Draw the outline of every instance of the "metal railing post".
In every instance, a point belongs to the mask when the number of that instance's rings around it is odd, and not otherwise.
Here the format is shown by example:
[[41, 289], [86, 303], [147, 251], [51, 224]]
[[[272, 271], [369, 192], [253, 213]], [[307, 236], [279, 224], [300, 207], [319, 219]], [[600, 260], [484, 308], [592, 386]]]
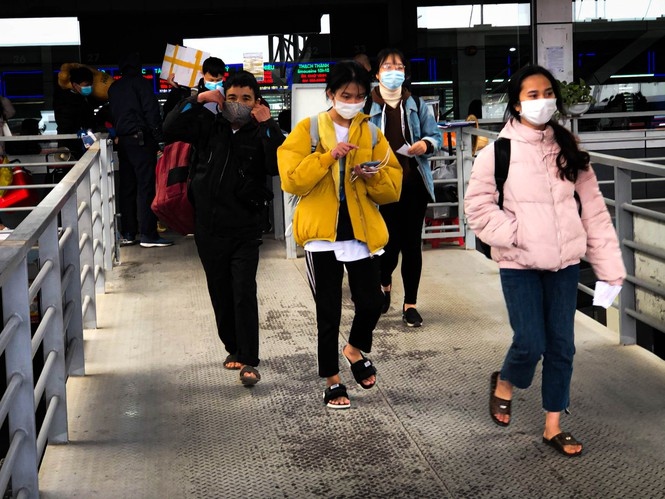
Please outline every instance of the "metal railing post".
[[48, 443], [67, 443], [68, 437], [65, 354], [65, 346], [63, 320], [62, 283], [57, 219], [53, 219], [39, 239], [39, 260], [42, 265], [47, 261], [51, 262], [53, 266], [46, 276], [42, 284], [40, 293], [41, 297], [40, 303], [41, 317], [45, 317], [49, 309], [54, 310], [54, 317], [44, 335], [43, 342], [43, 356], [45, 363], [51, 351], [56, 353], [53, 371], [54, 375], [47, 377], [44, 394], [48, 406], [53, 400], [57, 400], [57, 406], [49, 432]]
[[8, 411], [9, 434], [11, 443], [4, 465], [11, 470], [12, 490], [17, 491], [23, 489], [29, 491], [29, 497], [39, 498], [38, 483], [34, 389], [29, 302], [27, 262], [25, 256], [20, 263], [10, 274], [2, 289], [3, 316], [7, 322], [11, 317], [17, 317], [20, 323], [8, 342], [5, 350], [6, 378], [9, 382], [16, 375], [21, 380]]
[[64, 314], [69, 317], [65, 325], [67, 350], [69, 354], [68, 365], [68, 375], [85, 375], [84, 365], [82, 301], [81, 292], [80, 269], [81, 265], [80, 260], [77, 200], [75, 195], [67, 199], [61, 213], [63, 230], [67, 231], [61, 246], [63, 276], [69, 276], [64, 287], [64, 310], [69, 313]]
[[459, 211], [458, 215], [460, 222], [460, 229], [464, 235], [465, 249], [476, 249], [476, 240], [475, 235], [472, 231], [468, 229], [464, 208], [464, 201], [473, 163], [472, 133], [467, 132], [472, 128], [462, 127], [457, 142], [457, 149], [458, 165], [461, 164], [461, 168], [458, 167], [458, 177], [460, 177], [458, 188]]
[[[101, 210], [103, 229], [102, 241], [103, 243], [103, 268], [108, 271], [112, 270], [115, 244], [115, 226], [114, 222], [115, 204], [113, 195], [114, 191], [114, 184], [112, 141], [108, 139], [100, 141], [99, 185], [100, 186], [101, 206]], [[105, 276], [103, 280], [105, 284]]]
[[[632, 176], [630, 171], [614, 166], [615, 192], [615, 206], [616, 226], [623, 259], [628, 275], [635, 276], [635, 251], [627, 245], [624, 242], [634, 240], [634, 223], [632, 214], [625, 210], [624, 206], [632, 203], [632, 185], [631, 180]], [[625, 312], [626, 308], [634, 310], [636, 305], [635, 292], [635, 285], [629, 280], [625, 280], [620, 294], [619, 307], [619, 324], [620, 342], [629, 346], [637, 343], [636, 320]]]
[[91, 240], [94, 268], [93, 277], [95, 285], [95, 291], [103, 295], [105, 288], [104, 263], [104, 223], [102, 211], [102, 196], [101, 189], [102, 177], [101, 172], [102, 168], [100, 156], [98, 156], [91, 166], [89, 173], [91, 192], [90, 204], [91, 218], [92, 225], [91, 229], [92, 242]]
[[78, 209], [79, 239], [79, 246], [81, 266], [80, 273], [81, 278], [80, 280], [82, 300], [83, 324], [83, 328], [96, 328], [97, 322], [96, 318], [95, 293], [95, 267], [93, 241], [93, 222], [92, 203], [91, 184], [90, 173], [83, 178], [81, 183], [77, 186], [77, 197], [79, 202]]

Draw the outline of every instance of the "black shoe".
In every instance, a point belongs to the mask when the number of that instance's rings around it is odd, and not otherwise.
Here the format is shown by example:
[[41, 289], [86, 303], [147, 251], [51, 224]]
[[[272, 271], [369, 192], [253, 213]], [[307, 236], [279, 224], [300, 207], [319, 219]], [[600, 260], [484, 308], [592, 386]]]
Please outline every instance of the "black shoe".
[[125, 246], [129, 246], [134, 245], [138, 243], [136, 236], [128, 233], [122, 235], [119, 241], [119, 245], [124, 247]]
[[391, 293], [389, 289], [388, 291], [382, 291], [384, 295], [384, 300], [381, 312], [383, 314], [387, 313], [390, 307], [390, 297]]
[[418, 312], [417, 309], [412, 307], [407, 309], [403, 312], [403, 321], [407, 326], [412, 327], [420, 327], [422, 323], [423, 319]]
[[172, 241], [160, 237], [150, 238], [142, 237], [141, 239], [140, 246], [145, 248], [160, 247], [165, 247], [173, 245]]

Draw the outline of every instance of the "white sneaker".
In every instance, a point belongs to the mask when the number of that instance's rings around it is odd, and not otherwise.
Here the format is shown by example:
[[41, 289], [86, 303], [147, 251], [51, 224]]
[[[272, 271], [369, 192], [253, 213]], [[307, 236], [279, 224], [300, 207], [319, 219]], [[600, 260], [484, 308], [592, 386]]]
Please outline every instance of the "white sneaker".
[[140, 246], [145, 248], [158, 247], [165, 247], [173, 245], [173, 241], [169, 240], [159, 237], [155, 239], [149, 239], [141, 238]]

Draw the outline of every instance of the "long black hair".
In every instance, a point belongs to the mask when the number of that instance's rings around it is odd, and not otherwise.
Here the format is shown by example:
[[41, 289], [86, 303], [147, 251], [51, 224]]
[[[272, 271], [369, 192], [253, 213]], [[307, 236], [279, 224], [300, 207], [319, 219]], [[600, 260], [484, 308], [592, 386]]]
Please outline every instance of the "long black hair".
[[[577, 138], [567, 129], [558, 123], [555, 119], [551, 119], [548, 124], [553, 130], [555, 139], [561, 149], [556, 159], [560, 178], [576, 182], [579, 170], [588, 170], [590, 157], [587, 152], [579, 148]], [[563, 106], [560, 88], [556, 79], [546, 68], [535, 65], [522, 67], [511, 79], [508, 86], [508, 101], [505, 116], [506, 121], [511, 117], [521, 122], [520, 114], [515, 108], [520, 102], [519, 96], [522, 89], [522, 84], [525, 79], [534, 75], [541, 75], [546, 77], [550, 82], [556, 98], [556, 105], [559, 112], [563, 114]]]

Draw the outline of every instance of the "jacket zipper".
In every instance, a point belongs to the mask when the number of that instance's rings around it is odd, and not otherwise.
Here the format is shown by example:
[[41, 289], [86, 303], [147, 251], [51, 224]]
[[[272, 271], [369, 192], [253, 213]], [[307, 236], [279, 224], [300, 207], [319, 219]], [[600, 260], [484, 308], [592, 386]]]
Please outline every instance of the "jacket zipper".
[[[224, 174], [228, 164], [229, 154], [230, 156], [230, 150], [227, 150], [227, 155], [225, 159], [222, 171], [220, 175], [218, 184], [215, 193], [219, 193]], [[212, 151], [211, 154], [211, 158], [209, 159], [212, 159]]]
[[[336, 195], [338, 202], [338, 207], [336, 212], [335, 231], [333, 242], [337, 239], [338, 228], [339, 222], [339, 217], [341, 204], [340, 185], [338, 185], [336, 189]], [[340, 178], [340, 183], [344, 188], [346, 193], [344, 179], [344, 175], [340, 175], [340, 170], [338, 164], [337, 171], [337, 177]], [[344, 161], [344, 167], [346, 170], [346, 163], [345, 158], [340, 158], [337, 162]], [[334, 183], [334, 177], [333, 179], [333, 185]]]
[[[369, 249], [368, 232], [367, 227], [366, 220], [364, 216], [364, 211], [361, 203], [359, 199], [359, 195], [356, 186], [353, 186], [352, 188], [357, 203], [360, 216], [361, 223], [364, 233], [365, 239], [365, 243]], [[353, 228], [353, 223], [352, 226]]]
[[[552, 157], [552, 155], [543, 151], [544, 155], [544, 159], [543, 163], [545, 166], [545, 172], [548, 183], [551, 198], [552, 202], [552, 207], [556, 212], [556, 201], [554, 195], [552, 182], [549, 176], [549, 162]], [[563, 262], [562, 248], [561, 237], [561, 231], [558, 219], [555, 212], [554, 220], [556, 231], [557, 242], [559, 250], [560, 264], [564, 263]], [[541, 147], [544, 140], [544, 135], [541, 141]]]

